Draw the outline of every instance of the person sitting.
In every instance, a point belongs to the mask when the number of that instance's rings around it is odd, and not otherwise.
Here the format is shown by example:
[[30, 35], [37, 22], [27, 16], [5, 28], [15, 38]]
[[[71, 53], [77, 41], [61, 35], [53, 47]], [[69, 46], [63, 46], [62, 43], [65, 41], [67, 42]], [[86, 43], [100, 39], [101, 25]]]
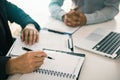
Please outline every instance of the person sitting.
[[[42, 51], [29, 51], [25, 53], [24, 54], [22, 53], [20, 53], [24, 55], [19, 56], [15, 58], [7, 56], [6, 55], [8, 52], [14, 41], [13, 37], [12, 37], [10, 29], [8, 23], [8, 21], [12, 22], [16, 22], [16, 23], [20, 24], [23, 30], [21, 34], [21, 40], [27, 45], [31, 45], [37, 42], [39, 38], [39, 36], [38, 31], [40, 30], [40, 26], [27, 14], [21, 9], [19, 8], [15, 5], [11, 3], [6, 0], [0, 0], [0, 80], [6, 80], [8, 76], [9, 75], [19, 73], [27, 73], [31, 72], [35, 70], [40, 66], [43, 64], [44, 60], [45, 56], [46, 58], [46, 53], [45, 53]], [[41, 58], [36, 57], [34, 56], [38, 56]]]
[[52, 17], [59, 20], [63, 21], [67, 26], [71, 26], [73, 27], [86, 25], [91, 24], [101, 23], [112, 19], [118, 14], [119, 10], [119, 4], [120, 0], [72, 0], [73, 6], [74, 4], [74, 9], [72, 9], [68, 12], [64, 12], [66, 11], [60, 7], [62, 7], [65, 0], [51, 0], [50, 4], [49, 5], [49, 10], [51, 14]]

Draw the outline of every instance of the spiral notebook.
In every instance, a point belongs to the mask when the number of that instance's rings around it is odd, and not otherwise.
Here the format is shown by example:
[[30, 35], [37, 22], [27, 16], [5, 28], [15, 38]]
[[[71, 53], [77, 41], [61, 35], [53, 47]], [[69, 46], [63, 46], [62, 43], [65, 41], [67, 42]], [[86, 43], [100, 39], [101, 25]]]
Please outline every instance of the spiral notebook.
[[78, 80], [80, 73], [85, 57], [85, 55], [83, 54], [77, 53], [67, 52], [63, 51], [55, 50], [44, 49], [44, 50], [47, 54], [47, 55], [52, 57], [54, 59], [50, 60], [52, 59], [46, 59], [48, 58], [45, 59], [44, 64], [35, 71], [31, 73], [25, 74], [22, 75], [19, 80]]

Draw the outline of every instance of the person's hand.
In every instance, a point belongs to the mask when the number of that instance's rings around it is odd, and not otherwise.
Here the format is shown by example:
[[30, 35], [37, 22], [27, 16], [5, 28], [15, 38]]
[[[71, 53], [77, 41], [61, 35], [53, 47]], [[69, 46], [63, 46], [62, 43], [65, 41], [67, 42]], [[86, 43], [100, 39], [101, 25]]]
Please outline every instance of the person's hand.
[[27, 73], [32, 72], [42, 65], [44, 61], [44, 58], [47, 56], [44, 52], [40, 51], [30, 51], [16, 58], [12, 58], [8, 60], [6, 67], [6, 70], [8, 74], [23, 73]]
[[75, 27], [80, 26], [82, 26], [86, 24], [86, 16], [82, 13], [75, 9], [72, 9], [72, 10], [63, 16], [63, 20], [66, 25], [69, 26]]
[[21, 35], [21, 39], [23, 43], [24, 41], [26, 45], [32, 45], [37, 42], [38, 42], [39, 38], [39, 36], [38, 32], [33, 24], [28, 24], [22, 32]]

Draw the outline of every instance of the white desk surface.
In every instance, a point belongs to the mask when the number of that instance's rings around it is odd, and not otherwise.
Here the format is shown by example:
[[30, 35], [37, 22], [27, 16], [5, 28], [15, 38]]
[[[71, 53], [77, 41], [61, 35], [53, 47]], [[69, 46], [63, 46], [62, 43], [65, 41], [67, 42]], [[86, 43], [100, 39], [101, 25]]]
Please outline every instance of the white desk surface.
[[[87, 54], [86, 55], [86, 59], [81, 72], [79, 80], [120, 80], [120, 58], [119, 58], [115, 60], [99, 55], [94, 53], [82, 50], [76, 48], [76, 51], [83, 53]], [[84, 26], [78, 31], [80, 32], [78, 32], [73, 35], [74, 37], [74, 44], [78, 44], [76, 43], [77, 41], [75, 40], [79, 40], [77, 39], [82, 38], [86, 36], [91, 32], [97, 28], [100, 27], [102, 28], [114, 30], [120, 32], [120, 22], [117, 20], [120, 20], [120, 19], [116, 20], [117, 19], [113, 20], [112, 20], [104, 23], [92, 25]]]
[[[86, 58], [82, 69], [81, 72], [79, 80], [120, 80], [120, 58], [114, 60], [100, 55], [86, 51], [75, 48], [76, 53], [77, 52], [84, 53], [86, 54]], [[89, 33], [99, 27], [103, 27], [102, 28], [114, 30], [120, 32], [120, 16], [117, 16], [116, 18], [110, 21], [98, 24], [91, 25], [87, 25], [80, 28], [73, 36], [74, 44], [77, 44], [74, 42], [78, 42], [76, 41], [78, 38], [82, 38], [89, 34]], [[14, 75], [9, 77], [8, 80], [18, 80], [18, 78], [22, 75], [18, 74], [16, 74]], [[53, 26], [55, 26], [54, 24]]]
[[[75, 48], [76, 53], [77, 52], [84, 53], [86, 54], [86, 58], [82, 68], [81, 73], [79, 79], [80, 80], [120, 80], [120, 58], [119, 58], [115, 60], [96, 54], [86, 51]], [[116, 18], [110, 21], [98, 24], [89, 25], [83, 26], [84, 27], [80, 28], [79, 33], [75, 33], [73, 37], [74, 39], [74, 43], [78, 41], [75, 41], [79, 38], [82, 38], [86, 36], [92, 31], [99, 27], [103, 27], [102, 28], [114, 30], [120, 32], [120, 14], [119, 14], [115, 17]], [[37, 22], [40, 22], [40, 25], [41, 23], [43, 27], [43, 24], [45, 24], [45, 20], [49, 21], [48, 17], [47, 19], [48, 16], [43, 17], [38, 13], [39, 16], [40, 16], [42, 17], [37, 17], [34, 19], [39, 21]], [[9, 77], [8, 80], [18, 80], [21, 75], [20, 74], [16, 74], [14, 75]], [[44, 22], [42, 21], [44, 20]], [[43, 22], [42, 24], [41, 22]], [[55, 26], [54, 24], [53, 26]]]

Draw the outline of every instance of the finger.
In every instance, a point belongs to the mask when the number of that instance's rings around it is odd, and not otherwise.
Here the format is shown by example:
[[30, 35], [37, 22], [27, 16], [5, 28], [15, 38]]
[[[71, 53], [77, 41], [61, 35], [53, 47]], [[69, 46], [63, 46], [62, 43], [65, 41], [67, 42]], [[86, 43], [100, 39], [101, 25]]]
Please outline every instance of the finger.
[[35, 63], [33, 64], [35, 68], [37, 68], [41, 66], [44, 62], [45, 61], [35, 61], [37, 62], [33, 62]]
[[44, 61], [45, 57], [34, 57], [34, 61], [37, 62]]
[[78, 11], [72, 10], [69, 12], [70, 17], [72, 15], [76, 15], [74, 14]]
[[33, 30], [29, 30], [29, 36], [27, 37], [29, 41], [28, 42], [29, 45], [32, 45], [33, 43], [34, 31]]
[[72, 21], [73, 14], [67, 13], [64, 18], [64, 19], [68, 21]]
[[37, 31], [36, 41], [34, 42], [38, 42], [39, 40], [39, 35]]
[[[70, 22], [77, 21], [81, 20], [80, 19], [80, 16], [76, 16], [80, 14], [73, 14], [71, 15], [67, 15], [67, 16], [66, 20]], [[69, 16], [71, 17], [68, 17]]]
[[81, 22], [80, 25], [81, 26], [84, 24], [82, 14], [80, 14], [80, 19], [81, 17], [80, 22]]
[[24, 43], [25, 39], [25, 29], [24, 29], [21, 34], [21, 39]]
[[37, 66], [41, 66], [44, 62], [45, 61], [37, 61], [36, 64]]
[[80, 17], [80, 12], [78, 11], [76, 11], [74, 12], [75, 16]]
[[72, 10], [71, 12], [70, 10], [69, 16], [71, 17], [75, 16], [79, 16], [79, 12], [74, 10]]
[[20, 36], [22, 43], [24, 40], [24, 38], [23, 31]]
[[64, 22], [66, 25], [70, 22], [67, 20], [67, 17], [64, 18]]
[[[67, 26], [73, 26], [73, 27], [76, 26], [73, 22], [76, 22], [73, 19], [74, 16], [73, 15], [72, 16], [70, 16], [71, 14], [70, 15], [69, 14], [66, 15], [64, 20], [64, 22]], [[78, 18], [75, 17], [76, 19], [75, 19], [77, 22]], [[69, 16], [70, 16], [70, 17]]]
[[76, 22], [79, 21], [80, 21], [80, 17], [76, 16], [73, 16], [72, 20]]
[[72, 21], [68, 21], [68, 20], [65, 22], [67, 26], [72, 26], [72, 24], [73, 26]]
[[71, 27], [73, 25], [70, 23], [66, 23], [66, 25]]
[[36, 41], [37, 35], [37, 32], [35, 31], [33, 31], [33, 45]]
[[74, 16], [79, 17], [80, 17], [80, 12], [78, 11], [72, 10], [69, 14], [69, 16], [74, 17]]
[[31, 52], [33, 56], [44, 57], [48, 56], [47, 55], [45, 52], [41, 51], [31, 51], [30, 54]]
[[29, 38], [29, 31], [27, 30], [26, 29], [24, 33], [25, 37], [24, 35], [25, 39], [25, 44], [27, 45], [29, 40], [28, 36]]
[[75, 25], [75, 21], [70, 19], [67, 19], [66, 22], [67, 25], [70, 26], [74, 26]]
[[72, 25], [71, 24], [67, 19], [63, 21], [65, 22], [64, 23], [68, 26]]
[[72, 18], [73, 14], [71, 13], [69, 13], [65, 16], [68, 18]]
[[38, 36], [37, 38], [38, 34], [37, 31], [34, 30], [33, 33], [34, 37], [33, 35], [33, 45], [36, 41], [37, 43]]
[[73, 27], [77, 26], [76, 25], [76, 23], [77, 22], [73, 21], [69, 24], [67, 24]]
[[71, 23], [73, 21], [72, 17], [67, 17], [65, 21], [67, 23]]
[[44, 62], [43, 61], [41, 62], [36, 62], [34, 63], [35, 69], [34, 70], [38, 69]]

